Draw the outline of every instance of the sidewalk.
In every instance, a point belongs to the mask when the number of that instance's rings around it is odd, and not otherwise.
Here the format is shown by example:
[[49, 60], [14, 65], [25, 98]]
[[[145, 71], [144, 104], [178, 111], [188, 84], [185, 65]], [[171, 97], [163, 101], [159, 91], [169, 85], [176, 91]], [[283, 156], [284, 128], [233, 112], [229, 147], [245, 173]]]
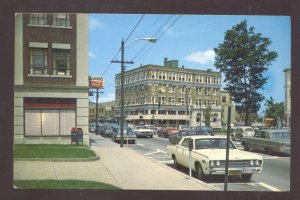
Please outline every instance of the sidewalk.
[[126, 190], [208, 190], [217, 190], [217, 189], [197, 179], [192, 178], [191, 180], [188, 179], [188, 175], [182, 173], [163, 164], [161, 164], [134, 151], [125, 147], [124, 148], [120, 148], [119, 144], [114, 143], [108, 139], [102, 137], [98, 139], [98, 146], [92, 146], [91, 149], [95, 151], [98, 156], [100, 156], [100, 160], [88, 162], [63, 162], [41, 161], [14, 161], [14, 180], [32, 180], [55, 179], [59, 180], [68, 179], [84, 180], [101, 182], [111, 184]]

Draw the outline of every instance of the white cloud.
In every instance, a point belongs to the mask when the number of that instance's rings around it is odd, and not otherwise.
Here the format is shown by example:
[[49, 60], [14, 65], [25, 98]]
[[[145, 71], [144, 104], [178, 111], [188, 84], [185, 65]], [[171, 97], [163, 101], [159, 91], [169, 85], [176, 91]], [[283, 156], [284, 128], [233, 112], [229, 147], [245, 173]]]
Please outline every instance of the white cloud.
[[99, 102], [107, 102], [115, 100], [115, 93], [108, 93], [108, 94], [103, 96], [99, 95], [100, 97], [99, 98]]
[[186, 56], [185, 55], [185, 60], [192, 62], [195, 62], [199, 64], [206, 64], [211, 63], [213, 62], [215, 57], [215, 53], [214, 50], [208, 50], [204, 52], [199, 51], [195, 52], [192, 52], [192, 53]]
[[88, 56], [92, 58], [96, 57], [95, 56], [95, 54], [91, 52], [88, 52]]
[[89, 28], [91, 31], [96, 29], [99, 28], [103, 27], [104, 25], [102, 22], [94, 18], [90, 18], [89, 21]]

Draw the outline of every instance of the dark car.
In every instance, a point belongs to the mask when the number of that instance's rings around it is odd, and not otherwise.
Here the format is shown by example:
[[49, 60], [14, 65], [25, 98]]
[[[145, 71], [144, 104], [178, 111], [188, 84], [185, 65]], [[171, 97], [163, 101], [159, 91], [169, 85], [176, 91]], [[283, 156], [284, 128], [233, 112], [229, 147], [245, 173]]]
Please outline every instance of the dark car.
[[208, 126], [197, 126], [196, 129], [199, 130], [207, 131], [209, 134], [209, 135], [213, 135], [212, 136], [216, 134], [217, 132], [217, 131]]
[[188, 129], [186, 130], [182, 130], [177, 133], [178, 134], [170, 135], [169, 138], [169, 142], [173, 144], [178, 144], [178, 143], [181, 139], [182, 137], [186, 136], [203, 135], [210, 135], [206, 130]]

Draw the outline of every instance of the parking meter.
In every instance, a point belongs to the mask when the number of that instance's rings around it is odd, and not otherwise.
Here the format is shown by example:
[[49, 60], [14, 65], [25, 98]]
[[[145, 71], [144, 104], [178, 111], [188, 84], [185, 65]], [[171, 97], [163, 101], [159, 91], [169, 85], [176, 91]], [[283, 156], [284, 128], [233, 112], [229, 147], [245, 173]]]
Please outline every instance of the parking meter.
[[190, 137], [188, 142], [189, 146], [189, 179], [191, 179], [192, 171], [192, 165], [191, 152], [193, 148], [193, 139]]
[[193, 147], [193, 139], [191, 138], [189, 138], [189, 151], [192, 151]]

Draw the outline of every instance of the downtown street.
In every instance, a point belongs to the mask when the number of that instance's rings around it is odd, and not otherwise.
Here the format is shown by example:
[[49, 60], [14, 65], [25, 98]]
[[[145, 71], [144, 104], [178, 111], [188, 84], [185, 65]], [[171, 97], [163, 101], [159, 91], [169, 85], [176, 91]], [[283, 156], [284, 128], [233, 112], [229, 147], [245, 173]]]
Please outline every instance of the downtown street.
[[[228, 190], [235, 191], [290, 191], [290, 156], [274, 155], [268, 155], [261, 152], [255, 152], [263, 157], [264, 161], [263, 170], [260, 174], [255, 174], [252, 179], [248, 182], [244, 182], [239, 178], [229, 178], [228, 186]], [[153, 138], [140, 138], [136, 139], [136, 144], [127, 144], [125, 143], [123, 148], [129, 148], [155, 161], [166, 165], [170, 167], [170, 168], [174, 168], [173, 161], [166, 153], [166, 148], [169, 143], [169, 138], [161, 138], [154, 134]], [[219, 176], [215, 177], [210, 177], [205, 180], [206, 183], [213, 186], [223, 190], [224, 186], [224, 176]], [[97, 139], [102, 136], [99, 136], [92, 134], [90, 136], [92, 146], [97, 146]], [[189, 176], [189, 170], [182, 167], [177, 168], [178, 173], [183, 173]], [[234, 141], [234, 143], [238, 149], [243, 150], [243, 147], [240, 143], [240, 141]]]

